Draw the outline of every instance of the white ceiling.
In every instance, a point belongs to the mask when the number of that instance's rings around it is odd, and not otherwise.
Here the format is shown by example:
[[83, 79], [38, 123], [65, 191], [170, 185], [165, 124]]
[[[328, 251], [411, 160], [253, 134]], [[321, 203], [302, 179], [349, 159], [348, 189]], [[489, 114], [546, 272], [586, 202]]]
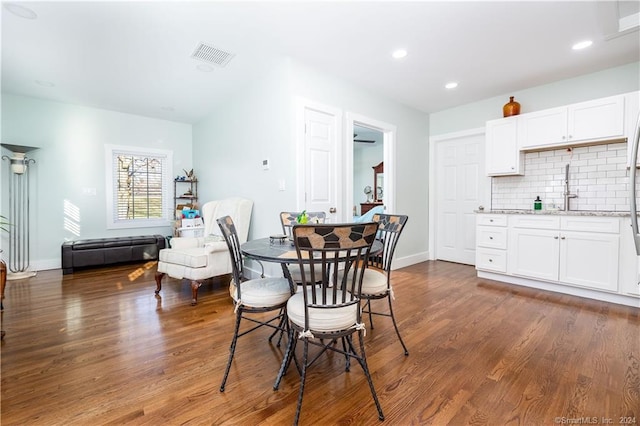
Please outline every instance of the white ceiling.
[[[47, 2], [13, 2], [35, 11], [38, 19], [23, 19], [2, 8], [2, 91], [165, 119], [193, 123], [207, 115], [235, 91], [262, 75], [268, 65], [283, 55], [425, 112], [434, 112], [494, 96], [505, 95], [527, 88], [640, 60], [640, 38], [637, 30], [617, 35], [620, 14], [638, 13], [637, 0], [620, 4], [611, 1], [471, 2], [399, 2], [391, 1], [327, 2], [323, 1], [289, 2], [206, 2]], [[226, 67], [207, 72], [196, 70], [199, 62], [189, 57], [199, 42], [206, 42], [236, 55]], [[595, 41], [591, 49], [573, 52], [570, 45], [587, 37]], [[408, 57], [394, 61], [389, 54], [400, 47], [408, 49]], [[452, 80], [460, 82], [456, 90], [446, 90], [443, 85]], [[53, 87], [43, 87], [35, 81], [55, 83]]]

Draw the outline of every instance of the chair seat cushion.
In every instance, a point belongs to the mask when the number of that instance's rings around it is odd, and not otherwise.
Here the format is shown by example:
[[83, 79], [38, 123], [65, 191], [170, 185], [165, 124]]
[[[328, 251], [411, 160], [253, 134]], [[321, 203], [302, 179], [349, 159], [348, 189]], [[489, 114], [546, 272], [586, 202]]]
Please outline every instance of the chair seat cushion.
[[[364, 296], [371, 295], [377, 295], [384, 294], [387, 290], [387, 277], [385, 273], [379, 270], [375, 269], [367, 268], [364, 272], [361, 294]], [[340, 281], [343, 276], [342, 271], [338, 271]], [[349, 279], [353, 276], [350, 272]]]
[[183, 266], [191, 268], [207, 267], [209, 254], [202, 246], [198, 248], [180, 249], [164, 249], [160, 251], [159, 256], [160, 262], [183, 265]]
[[[265, 307], [276, 306], [285, 303], [291, 295], [291, 292], [288, 280], [284, 278], [259, 278], [242, 282], [241, 286], [241, 301], [243, 305], [259, 308]], [[230, 294], [234, 301], [238, 302], [237, 295], [237, 288], [234, 282], [232, 281], [229, 288]]]
[[[311, 331], [328, 332], [344, 330], [354, 326], [357, 321], [358, 304], [354, 304], [336, 308], [309, 308], [309, 327]], [[291, 297], [287, 303], [287, 314], [291, 322], [302, 328], [305, 328], [305, 316], [304, 295], [301, 290]], [[307, 290], [309, 300], [311, 300], [311, 289]], [[342, 291], [338, 291], [339, 297]]]

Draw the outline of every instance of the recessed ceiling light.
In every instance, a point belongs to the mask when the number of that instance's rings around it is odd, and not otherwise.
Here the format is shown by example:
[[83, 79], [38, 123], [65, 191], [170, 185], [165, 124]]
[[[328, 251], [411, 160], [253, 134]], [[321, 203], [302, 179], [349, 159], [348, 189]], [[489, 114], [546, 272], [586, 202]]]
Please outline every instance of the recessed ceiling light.
[[53, 82], [40, 80], [35, 80], [35, 83], [43, 87], [54, 87], [55, 85]]
[[453, 89], [457, 87], [458, 85], [458, 83], [456, 82], [450, 82], [445, 85], [446, 90], [447, 89]]
[[32, 10], [26, 7], [19, 5], [15, 3], [5, 3], [4, 6], [9, 12], [19, 17], [26, 19], [32, 19], [32, 20], [37, 18], [37, 14]]
[[215, 69], [211, 66], [206, 64], [199, 64], [196, 66], [197, 70], [204, 72], [211, 72]]
[[591, 46], [593, 44], [591, 40], [587, 40], [576, 43], [572, 47], [572, 49], [575, 50], [581, 50]]
[[408, 53], [405, 49], [398, 49], [392, 53], [392, 57], [396, 59], [400, 59], [406, 57]]

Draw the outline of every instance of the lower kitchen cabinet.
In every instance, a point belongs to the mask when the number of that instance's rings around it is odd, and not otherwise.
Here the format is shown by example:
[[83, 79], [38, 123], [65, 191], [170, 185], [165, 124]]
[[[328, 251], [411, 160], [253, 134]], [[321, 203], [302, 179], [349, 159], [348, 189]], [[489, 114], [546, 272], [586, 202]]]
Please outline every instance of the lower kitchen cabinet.
[[619, 235], [597, 234], [582, 232], [575, 232], [561, 231], [560, 241], [559, 281], [586, 287], [614, 291], [618, 290]]
[[487, 226], [490, 220], [477, 218], [477, 230], [476, 267], [479, 276], [517, 284], [640, 307], [640, 284], [640, 263], [632, 248], [630, 234], [627, 230], [628, 218], [574, 215], [524, 214], [505, 214], [503, 221], [497, 221], [495, 214], [478, 214], [493, 219], [492, 226]]
[[533, 229], [509, 229], [510, 238], [509, 245], [510, 249], [508, 253], [509, 271], [515, 275], [555, 281], [558, 281], [559, 257], [558, 231]]
[[615, 218], [581, 217], [574, 216], [569, 219], [550, 216], [532, 216], [524, 215], [520, 217], [513, 216], [510, 221], [510, 250], [508, 254], [509, 270], [515, 275], [523, 276], [604, 290], [617, 291], [618, 285], [619, 241], [619, 220]]

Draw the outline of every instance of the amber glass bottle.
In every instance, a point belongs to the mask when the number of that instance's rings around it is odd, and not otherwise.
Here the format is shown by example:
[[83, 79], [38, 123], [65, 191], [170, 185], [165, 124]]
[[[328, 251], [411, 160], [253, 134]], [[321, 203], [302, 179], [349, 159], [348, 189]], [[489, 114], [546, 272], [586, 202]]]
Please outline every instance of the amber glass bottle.
[[517, 115], [520, 113], [520, 104], [516, 101], [514, 101], [514, 96], [511, 96], [508, 103], [503, 106], [503, 116], [506, 117]]

